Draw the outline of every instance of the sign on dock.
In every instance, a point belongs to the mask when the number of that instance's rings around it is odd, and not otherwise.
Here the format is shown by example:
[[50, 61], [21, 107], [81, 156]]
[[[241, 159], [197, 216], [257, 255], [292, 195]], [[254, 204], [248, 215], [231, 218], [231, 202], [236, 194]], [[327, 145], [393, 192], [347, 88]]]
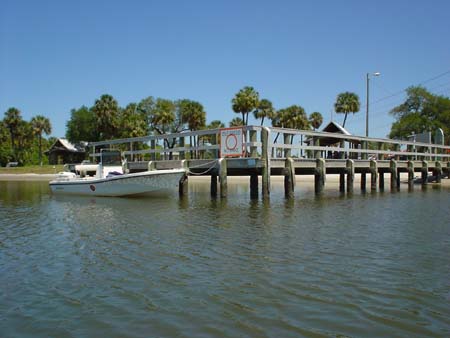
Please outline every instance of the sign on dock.
[[241, 156], [243, 153], [243, 129], [240, 127], [236, 127], [232, 128], [225, 128], [220, 130], [220, 153], [222, 157], [232, 157]]

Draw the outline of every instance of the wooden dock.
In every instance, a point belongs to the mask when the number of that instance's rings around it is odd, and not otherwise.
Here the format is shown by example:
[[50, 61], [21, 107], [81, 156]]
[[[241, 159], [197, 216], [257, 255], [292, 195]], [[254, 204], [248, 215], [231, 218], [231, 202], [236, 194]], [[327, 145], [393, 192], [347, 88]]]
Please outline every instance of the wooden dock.
[[[220, 146], [219, 129], [106, 141], [91, 143], [92, 157], [99, 156], [98, 150], [105, 147], [121, 149], [128, 160], [127, 167], [130, 172], [176, 168], [185, 168], [188, 174], [186, 178], [180, 182], [180, 194], [187, 194], [187, 180], [190, 175], [211, 176], [211, 195], [227, 196], [227, 176], [249, 176], [250, 196], [257, 197], [261, 191], [263, 197], [270, 194], [270, 176], [284, 176], [285, 195], [289, 198], [294, 196], [296, 175], [314, 175], [315, 193], [320, 194], [324, 189], [327, 174], [339, 174], [339, 187], [341, 192], [353, 192], [355, 174], [361, 175], [360, 186], [362, 190], [369, 189], [373, 191], [385, 189], [385, 173], [389, 174], [389, 185], [391, 190], [398, 190], [400, 186], [400, 173], [408, 173], [408, 187], [412, 187], [417, 173], [421, 176], [423, 186], [427, 184], [430, 171], [438, 184], [443, 176], [448, 176], [450, 171], [450, 146], [397, 140], [361, 137], [341, 134], [252, 126], [243, 127], [245, 154], [238, 158], [221, 158], [219, 154]], [[185, 141], [195, 137], [201, 141], [197, 147], [192, 147]], [[168, 148], [167, 144], [175, 144], [174, 148]], [[324, 140], [331, 145], [324, 146]], [[168, 143], [163, 140], [177, 141]]]

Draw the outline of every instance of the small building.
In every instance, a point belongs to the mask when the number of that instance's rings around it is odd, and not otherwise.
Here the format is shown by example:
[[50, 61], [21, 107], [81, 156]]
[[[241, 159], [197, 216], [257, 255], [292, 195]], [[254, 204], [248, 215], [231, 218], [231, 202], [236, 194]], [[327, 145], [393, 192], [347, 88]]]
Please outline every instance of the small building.
[[84, 147], [80, 145], [74, 145], [64, 138], [58, 138], [55, 142], [44, 154], [48, 156], [49, 164], [58, 164], [75, 163], [79, 163], [86, 158], [86, 151]]
[[[360, 146], [360, 142], [354, 140], [350, 141], [339, 138], [335, 138], [331, 136], [318, 136], [319, 146], [324, 147], [340, 147], [342, 142], [345, 148], [354, 149], [358, 149]], [[332, 133], [351, 136], [352, 134], [346, 130], [346, 129], [336, 122], [331, 121], [320, 131], [323, 132]], [[340, 154], [335, 152], [322, 152], [322, 156], [328, 158], [340, 158]], [[312, 144], [313, 141], [311, 137], [308, 137], [305, 143]], [[354, 153], [350, 155], [350, 158], [358, 157], [358, 154]]]

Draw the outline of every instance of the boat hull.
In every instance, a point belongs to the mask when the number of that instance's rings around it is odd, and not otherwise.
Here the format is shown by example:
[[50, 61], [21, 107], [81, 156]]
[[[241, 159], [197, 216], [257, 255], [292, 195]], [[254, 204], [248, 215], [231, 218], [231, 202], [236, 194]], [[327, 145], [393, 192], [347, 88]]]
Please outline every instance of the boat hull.
[[52, 193], [59, 194], [86, 195], [89, 196], [127, 196], [147, 193], [156, 191], [167, 190], [172, 190], [177, 187], [180, 181], [185, 175], [185, 169], [175, 169], [171, 170], [158, 170], [139, 173], [119, 175], [109, 178], [80, 178], [65, 180], [57, 180], [48, 182]]

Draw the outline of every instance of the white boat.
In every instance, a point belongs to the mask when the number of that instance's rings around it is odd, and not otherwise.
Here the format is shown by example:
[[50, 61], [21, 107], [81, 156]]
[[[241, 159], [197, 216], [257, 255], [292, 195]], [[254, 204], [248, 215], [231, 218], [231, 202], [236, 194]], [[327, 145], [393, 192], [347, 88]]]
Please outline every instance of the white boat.
[[[155, 170], [136, 173], [125, 173], [125, 168], [121, 160], [121, 155], [119, 151], [101, 151], [101, 159], [99, 164], [82, 164], [75, 167], [76, 173], [68, 172], [63, 172], [59, 173], [56, 179], [49, 182], [50, 188], [53, 193], [60, 194], [67, 194], [97, 196], [127, 196], [141, 194], [163, 190], [172, 190], [177, 187], [181, 179], [186, 175], [186, 171], [182, 169]], [[87, 173], [92, 173], [95, 172], [95, 176], [88, 176]]]

